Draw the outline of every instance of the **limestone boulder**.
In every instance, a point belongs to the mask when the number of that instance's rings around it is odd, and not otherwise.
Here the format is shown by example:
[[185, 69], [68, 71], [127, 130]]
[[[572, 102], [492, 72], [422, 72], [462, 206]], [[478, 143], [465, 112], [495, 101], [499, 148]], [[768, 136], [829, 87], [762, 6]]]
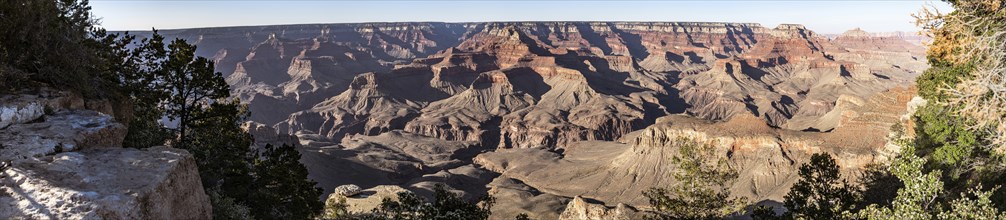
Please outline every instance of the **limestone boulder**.
[[0, 129], [5, 128], [11, 125], [16, 124], [25, 123], [37, 119], [43, 115], [45, 106], [41, 102], [35, 101], [24, 100], [19, 96], [8, 96], [4, 97], [0, 97]]
[[23, 124], [15, 124], [0, 130], [0, 161], [5, 162], [19, 161], [57, 152], [61, 152], [100, 148], [120, 148], [127, 131], [125, 126], [116, 122], [112, 116], [88, 110], [67, 110], [44, 116], [41, 120]]
[[597, 204], [589, 202], [577, 195], [567, 206], [559, 218], [561, 220], [623, 220], [638, 219], [644, 216], [641, 213], [632, 208], [620, 203], [614, 208], [607, 207], [602, 204]]
[[335, 188], [333, 194], [348, 197], [353, 196], [358, 194], [363, 190], [358, 186], [353, 184], [350, 184], [346, 185], [342, 185]]
[[203, 189], [194, 158], [185, 150], [163, 147], [153, 147], [142, 150], [134, 149], [90, 149], [45, 156], [36, 161], [15, 164], [0, 172], [0, 219], [211, 219], [211, 208], [209, 199]]
[[393, 185], [381, 185], [360, 191], [359, 195], [350, 197], [344, 196], [338, 193], [332, 193], [326, 200], [326, 206], [339, 203], [345, 204], [348, 212], [352, 213], [369, 212], [375, 208], [379, 207], [383, 200], [383, 199], [388, 198], [394, 201], [398, 201], [398, 193], [403, 192], [408, 192], [408, 189]]

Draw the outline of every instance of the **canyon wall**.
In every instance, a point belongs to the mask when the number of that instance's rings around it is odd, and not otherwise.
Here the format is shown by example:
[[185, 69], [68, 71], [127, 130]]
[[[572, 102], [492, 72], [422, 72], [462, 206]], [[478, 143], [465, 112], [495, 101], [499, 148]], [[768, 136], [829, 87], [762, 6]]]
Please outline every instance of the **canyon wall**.
[[858, 29], [835, 35], [822, 35], [795, 23], [769, 27], [748, 23], [674, 22], [513, 22], [445, 23], [416, 22], [404, 23], [321, 24], [160, 30], [168, 38], [182, 38], [198, 45], [197, 54], [212, 57], [234, 91], [252, 110], [250, 129], [272, 142], [296, 143], [312, 176], [327, 193], [340, 185], [355, 184], [365, 188], [393, 185], [428, 196], [433, 184], [443, 183], [468, 198], [489, 194], [499, 199], [493, 219], [510, 219], [523, 212], [534, 218], [580, 218], [619, 219], [648, 207], [640, 192], [650, 187], [673, 185], [673, 142], [685, 139], [712, 144], [742, 174], [730, 191], [755, 202], [780, 201], [797, 177], [796, 169], [814, 153], [828, 152], [837, 158], [844, 171], [853, 179], [866, 164], [885, 162], [896, 150], [886, 141], [892, 125], [903, 122], [907, 104], [914, 95], [913, 81], [927, 66], [920, 38], [902, 34], [872, 34]]
[[786, 24], [773, 28], [747, 23], [659, 22], [490, 22], [486, 23], [390, 23], [328, 24], [162, 30], [166, 36], [183, 38], [199, 45], [199, 54], [212, 57], [238, 94], [251, 108], [253, 120], [289, 134], [313, 133], [335, 140], [354, 134], [374, 135], [397, 129], [447, 140], [474, 141], [500, 148], [520, 148], [537, 147], [562, 148], [572, 142], [586, 140], [614, 140], [629, 132], [644, 128], [661, 116], [683, 113], [709, 120], [725, 121], [739, 114], [753, 114], [771, 126], [791, 130], [827, 131], [836, 128], [837, 121], [825, 114], [833, 110], [840, 96], [863, 98], [912, 81], [926, 66], [922, 47], [909, 42], [902, 35], [871, 35], [859, 29], [826, 38], [800, 25]]

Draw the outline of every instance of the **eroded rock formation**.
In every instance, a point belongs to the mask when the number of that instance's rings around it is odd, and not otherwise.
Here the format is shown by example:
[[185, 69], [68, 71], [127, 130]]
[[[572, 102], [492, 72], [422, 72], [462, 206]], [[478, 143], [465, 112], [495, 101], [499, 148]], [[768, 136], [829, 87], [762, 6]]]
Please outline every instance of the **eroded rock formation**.
[[354, 134], [375, 135], [397, 129], [451, 141], [473, 141], [501, 148], [522, 148], [535, 147], [564, 148], [569, 143], [586, 140], [614, 140], [631, 131], [642, 129], [663, 115], [683, 113], [710, 120], [726, 121], [739, 114], [752, 114], [774, 127], [795, 130], [830, 131], [838, 123], [829, 115], [843, 96], [864, 98], [899, 85], [907, 85], [926, 65], [922, 48], [901, 35], [873, 35], [857, 29], [830, 39], [798, 25], [783, 25], [773, 28], [741, 23], [660, 22], [493, 22], [485, 23], [379, 23], [216, 28], [161, 31], [168, 36], [194, 39], [203, 54], [216, 56], [218, 70], [227, 75], [236, 92], [251, 106], [253, 120], [276, 128], [281, 133], [295, 134], [301, 130], [336, 140]]
[[597, 199], [609, 204], [623, 203], [642, 208], [648, 205], [641, 191], [654, 186], [672, 186], [676, 169], [670, 162], [677, 153], [675, 142], [685, 141], [712, 144], [722, 158], [727, 158], [740, 175], [731, 189], [732, 195], [746, 197], [752, 201], [780, 201], [793, 183], [798, 179], [797, 168], [808, 161], [813, 153], [828, 153], [834, 156], [845, 174], [854, 180], [865, 165], [885, 162], [896, 149], [889, 149], [885, 146], [891, 125], [901, 122], [915, 90], [908, 88], [899, 88], [878, 94], [858, 104], [850, 104], [849, 110], [843, 110], [842, 125], [834, 132], [802, 132], [769, 127], [752, 115], [742, 115], [725, 122], [712, 122], [692, 117], [676, 115], [661, 118], [652, 126], [626, 135], [614, 142], [589, 141], [572, 144], [562, 153], [541, 148], [500, 150], [476, 156], [475, 162], [508, 178], [517, 179], [541, 192], [566, 197], [580, 196]]
[[487, 193], [498, 196], [501, 202], [493, 218], [508, 219], [523, 212], [544, 219], [567, 218], [616, 219], [630, 207], [647, 208], [641, 192], [649, 187], [670, 185], [675, 168], [668, 163], [676, 151], [669, 143], [683, 138], [713, 144], [742, 174], [731, 192], [755, 201], [779, 200], [796, 178], [796, 168], [814, 153], [827, 152], [837, 157], [845, 172], [852, 174], [866, 164], [885, 160], [893, 151], [886, 141], [891, 125], [899, 121], [913, 92], [908, 86], [927, 66], [918, 38], [901, 34], [870, 34], [858, 29], [839, 35], [820, 35], [801, 25], [785, 24], [770, 28], [748, 23], [661, 22], [487, 22], [483, 23], [395, 23], [329, 24], [215, 28], [160, 31], [164, 35], [189, 39], [199, 45], [199, 54], [213, 57], [237, 95], [250, 105], [255, 133], [270, 133], [269, 126], [282, 135], [265, 141], [279, 143], [295, 136], [311, 177], [329, 192], [337, 185], [356, 184], [364, 188], [390, 184], [422, 194], [429, 192], [433, 184], [442, 183], [470, 198]]

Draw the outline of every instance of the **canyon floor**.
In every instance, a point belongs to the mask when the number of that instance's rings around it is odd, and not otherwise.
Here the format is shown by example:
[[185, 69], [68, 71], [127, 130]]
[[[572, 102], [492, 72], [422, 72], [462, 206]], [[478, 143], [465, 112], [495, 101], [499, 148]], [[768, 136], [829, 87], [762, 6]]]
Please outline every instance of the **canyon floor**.
[[234, 91], [253, 112], [247, 125], [259, 144], [296, 144], [312, 178], [329, 194], [337, 186], [355, 183], [371, 193], [350, 200], [361, 210], [372, 206], [379, 196], [401, 189], [429, 196], [435, 184], [445, 184], [468, 199], [490, 194], [497, 198], [493, 219], [510, 219], [522, 212], [536, 219], [578, 218], [589, 213], [630, 217], [649, 207], [641, 192], [647, 188], [673, 186], [675, 168], [670, 159], [678, 152], [669, 143], [683, 139], [713, 144], [741, 175], [730, 191], [753, 202], [777, 204], [797, 178], [797, 168], [814, 153], [827, 152], [837, 158], [845, 173], [855, 174], [868, 164], [882, 162], [894, 151], [886, 142], [892, 126], [907, 121], [905, 115], [922, 100], [915, 99], [914, 78], [927, 68], [925, 50], [917, 36], [896, 33], [873, 34], [857, 29], [836, 35], [821, 35], [800, 25], [784, 24], [773, 28], [744, 23], [662, 22], [491, 22], [483, 23], [382, 23], [294, 25], [160, 30], [167, 38], [182, 38], [198, 46], [197, 55], [211, 57]]

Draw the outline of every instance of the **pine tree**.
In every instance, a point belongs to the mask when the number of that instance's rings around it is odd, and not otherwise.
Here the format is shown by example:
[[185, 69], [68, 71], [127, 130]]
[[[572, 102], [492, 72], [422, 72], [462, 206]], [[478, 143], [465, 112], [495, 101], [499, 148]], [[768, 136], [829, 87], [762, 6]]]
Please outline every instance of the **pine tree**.
[[[178, 38], [167, 45], [163, 44], [164, 38], [155, 32], [152, 37], [141, 41], [132, 54], [141, 71], [123, 73], [119, 78], [124, 80], [124, 86], [134, 93], [138, 107], [152, 110], [143, 116], [141, 123], [130, 128], [140, 130], [127, 133], [127, 140], [135, 140], [135, 144], [163, 142], [163, 136], [158, 136], [164, 131], [169, 132], [171, 146], [189, 150], [196, 160], [205, 189], [218, 195], [215, 205], [230, 210], [242, 210], [247, 207], [255, 219], [307, 219], [319, 214], [323, 204], [319, 199], [322, 190], [315, 187], [316, 183], [307, 178], [307, 169], [299, 162], [300, 154], [291, 146], [269, 147], [263, 152], [256, 152], [251, 148], [254, 141], [249, 133], [240, 127], [250, 114], [246, 106], [236, 99], [228, 99], [230, 89], [219, 72], [215, 72], [213, 61], [195, 55], [196, 47]], [[165, 128], [155, 121], [162, 116], [166, 116], [178, 123], [174, 128]]]
[[87, 96], [95, 96], [97, 90], [101, 90], [101, 83], [96, 83], [99, 70], [95, 64], [100, 62], [97, 51], [102, 45], [98, 44], [90, 37], [91, 31], [95, 29], [96, 22], [90, 12], [88, 0], [5, 0], [0, 3], [0, 13], [3, 17], [0, 21], [0, 90], [8, 91], [14, 89], [35, 86], [40, 83], [83, 93]]
[[205, 57], [195, 56], [196, 46], [192, 45], [181, 39], [175, 39], [167, 47], [167, 59], [156, 71], [161, 88], [168, 94], [167, 99], [161, 103], [165, 114], [169, 119], [178, 121], [178, 127], [173, 129], [178, 136], [177, 141], [177, 147], [185, 149], [189, 149], [190, 133], [189, 126], [203, 120], [218, 116], [213, 114], [207, 114], [205, 107], [216, 101], [230, 96], [229, 86], [219, 72], [215, 72], [214, 63]]
[[262, 219], [306, 219], [316, 216], [325, 204], [318, 199], [322, 194], [322, 189], [315, 187], [316, 182], [308, 180], [308, 170], [298, 162], [301, 155], [294, 147], [285, 144], [277, 148], [272, 145], [266, 145], [263, 151], [253, 162], [256, 179], [254, 185], [256, 191], [251, 198], [250, 206], [254, 214]]
[[798, 219], [837, 219], [846, 211], [851, 211], [859, 201], [858, 189], [846, 181], [841, 179], [840, 170], [834, 159], [828, 154], [813, 154], [810, 161], [799, 168], [800, 180], [792, 186], [789, 193], [784, 197], [784, 206], [788, 209], [787, 216]]

